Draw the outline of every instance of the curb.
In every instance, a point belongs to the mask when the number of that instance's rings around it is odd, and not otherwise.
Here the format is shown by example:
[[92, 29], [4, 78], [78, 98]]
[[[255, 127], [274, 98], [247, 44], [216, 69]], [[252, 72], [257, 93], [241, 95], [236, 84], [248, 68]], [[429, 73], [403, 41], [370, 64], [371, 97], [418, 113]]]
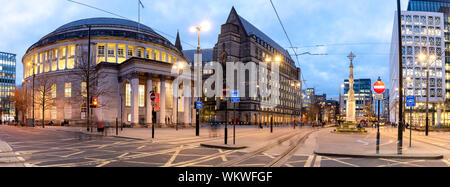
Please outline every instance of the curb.
[[381, 155], [383, 154], [377, 155], [372, 155], [354, 154], [350, 154], [332, 153], [318, 152], [314, 151], [314, 154], [321, 156], [343, 157], [360, 158], [376, 158], [395, 159], [414, 159], [433, 160], [439, 160], [444, 158], [444, 156], [442, 155]]
[[225, 145], [221, 145], [205, 144], [200, 144], [200, 146], [210, 148], [214, 148], [228, 150], [238, 150], [247, 148], [247, 146], [241, 146]]

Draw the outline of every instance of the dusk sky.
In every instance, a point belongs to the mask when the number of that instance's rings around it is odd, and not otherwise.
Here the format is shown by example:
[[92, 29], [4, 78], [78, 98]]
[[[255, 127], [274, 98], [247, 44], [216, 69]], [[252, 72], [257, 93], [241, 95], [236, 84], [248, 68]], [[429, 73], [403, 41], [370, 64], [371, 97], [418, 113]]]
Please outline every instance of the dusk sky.
[[[348, 69], [349, 63], [347, 56], [352, 50], [357, 57], [355, 61], [355, 78], [371, 78], [374, 82], [380, 75], [388, 86], [390, 45], [394, 17], [396, 6], [396, 0], [273, 0], [294, 46], [299, 47], [298, 52], [325, 53], [329, 56], [300, 56], [299, 64], [303, 72], [303, 76], [306, 81], [304, 88], [316, 88], [318, 94], [325, 93], [331, 98], [336, 98], [339, 94], [339, 87], [348, 76]], [[212, 48], [216, 42], [220, 29], [220, 25], [224, 24], [233, 5], [239, 14], [257, 27], [285, 48], [290, 47], [269, 0], [141, 0], [145, 7], [141, 12], [141, 22], [149, 26], [174, 43], [177, 30], [179, 29], [184, 49], [195, 49], [197, 37], [189, 31], [190, 26], [198, 24], [204, 20], [209, 20], [212, 24], [212, 30], [206, 33], [202, 33], [202, 48]], [[106, 13], [64, 0], [1, 0], [0, 13], [0, 51], [8, 52], [17, 54], [17, 84], [21, 84], [23, 77], [23, 67], [21, 61], [24, 54], [29, 47], [47, 34], [64, 24], [81, 19], [95, 17], [115, 17]], [[137, 20], [138, 0], [80, 0], [78, 1], [106, 10], [133, 20]], [[402, 0], [402, 9], [406, 9], [407, 0]]]

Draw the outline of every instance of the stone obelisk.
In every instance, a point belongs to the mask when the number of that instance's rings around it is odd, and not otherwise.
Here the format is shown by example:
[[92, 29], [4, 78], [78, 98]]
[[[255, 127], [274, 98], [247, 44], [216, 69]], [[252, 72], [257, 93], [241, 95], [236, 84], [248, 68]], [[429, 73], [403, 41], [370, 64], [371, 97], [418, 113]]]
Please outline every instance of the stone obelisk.
[[351, 52], [349, 56], [348, 57], [350, 60], [350, 66], [349, 85], [348, 97], [347, 101], [346, 120], [348, 122], [356, 122], [356, 105], [354, 87], [354, 78], [353, 71], [354, 67], [353, 64], [353, 60], [357, 57]]

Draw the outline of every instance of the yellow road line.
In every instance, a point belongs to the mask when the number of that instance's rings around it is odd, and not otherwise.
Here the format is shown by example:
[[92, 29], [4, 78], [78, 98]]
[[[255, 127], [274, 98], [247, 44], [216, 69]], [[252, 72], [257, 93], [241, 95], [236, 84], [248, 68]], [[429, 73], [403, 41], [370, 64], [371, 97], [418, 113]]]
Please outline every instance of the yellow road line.
[[112, 162], [110, 161], [105, 161], [107, 162], [103, 162], [102, 164], [95, 166], [98, 167], [102, 167]]
[[326, 159], [341, 163], [347, 165], [354, 167], [360, 167], [358, 166], [357, 165], [342, 161], [343, 160], [334, 159], [329, 157], [325, 157]]
[[304, 166], [305, 167], [311, 167], [312, 162], [315, 156], [314, 155], [310, 155], [307, 160]]
[[176, 158], [182, 149], [183, 149], [184, 145], [181, 145], [174, 153], [170, 159], [169, 160], [164, 166], [167, 167], [171, 166], [173, 162]]
[[[226, 157], [226, 155], [222, 155], [221, 157], [223, 162], [227, 162], [228, 160]], [[219, 149], [219, 151], [220, 153], [224, 153], [222, 149]]]
[[321, 156], [317, 156], [315, 160], [314, 167], [320, 167], [321, 165], [321, 161], [322, 157]]
[[424, 167], [416, 164], [413, 164], [413, 162], [424, 162], [424, 160], [419, 160], [407, 162], [402, 162], [389, 159], [378, 159], [381, 160], [390, 162], [394, 162], [393, 164], [385, 165], [381, 165], [376, 167], [380, 167], [393, 166], [403, 164], [412, 166], [417, 167]]
[[137, 148], [139, 150], [147, 146], [145, 145], [141, 146]]
[[86, 151], [81, 151], [79, 152], [73, 153], [68, 155], [62, 156], [60, 157], [67, 158], [71, 156], [77, 155], [85, 152]]
[[130, 153], [125, 153], [121, 155], [116, 158], [121, 158], [129, 154]]
[[442, 159], [442, 161], [446, 164], [448, 165], [446, 166], [450, 166], [450, 161], [448, 160]]

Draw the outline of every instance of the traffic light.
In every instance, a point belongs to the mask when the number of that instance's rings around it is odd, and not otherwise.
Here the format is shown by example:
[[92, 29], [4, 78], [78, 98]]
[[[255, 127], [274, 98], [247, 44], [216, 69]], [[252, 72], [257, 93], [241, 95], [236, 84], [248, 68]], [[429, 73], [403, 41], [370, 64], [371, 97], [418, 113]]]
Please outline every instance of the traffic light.
[[98, 104], [98, 98], [93, 98], [91, 104], [92, 102], [91, 107], [92, 108], [97, 108]]

